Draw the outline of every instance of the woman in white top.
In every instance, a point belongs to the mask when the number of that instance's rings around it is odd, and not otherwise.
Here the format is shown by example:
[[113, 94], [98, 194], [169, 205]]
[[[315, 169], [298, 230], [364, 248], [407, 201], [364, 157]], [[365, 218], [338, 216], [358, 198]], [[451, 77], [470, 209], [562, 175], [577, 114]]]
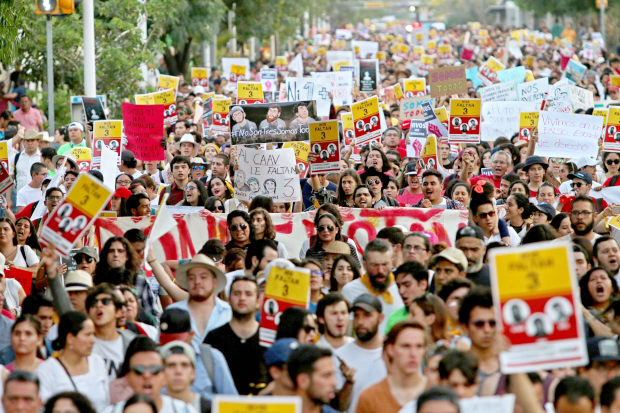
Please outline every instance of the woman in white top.
[[45, 361], [37, 368], [36, 373], [40, 379], [40, 395], [44, 402], [56, 393], [67, 391], [76, 391], [87, 396], [98, 412], [110, 404], [108, 376], [104, 360], [96, 354], [91, 354], [95, 342], [94, 325], [85, 313], [72, 311], [62, 315], [58, 326], [58, 337], [53, 343], [54, 350], [59, 350], [60, 354], [56, 357], [51, 357]]
[[18, 245], [17, 234], [16, 228], [11, 220], [7, 218], [0, 218], [0, 253], [2, 253], [6, 259], [6, 265], [32, 269], [35, 269], [39, 262], [39, 259], [34, 251], [28, 245]]

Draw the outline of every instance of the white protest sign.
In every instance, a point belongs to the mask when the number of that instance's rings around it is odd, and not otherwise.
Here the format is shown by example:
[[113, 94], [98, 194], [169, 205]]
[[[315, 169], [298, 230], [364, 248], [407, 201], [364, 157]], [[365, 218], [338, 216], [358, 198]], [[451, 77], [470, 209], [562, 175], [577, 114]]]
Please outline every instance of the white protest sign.
[[353, 51], [338, 51], [330, 50], [326, 52], [326, 57], [328, 66], [328, 70], [332, 68], [333, 63], [338, 62], [348, 62], [347, 65], [352, 66], [354, 62], [354, 55]]
[[334, 106], [343, 106], [352, 104], [353, 76], [352, 72], [342, 71], [336, 72], [313, 72], [312, 76], [315, 80], [315, 85], [317, 82], [322, 85], [329, 85], [328, 90], [331, 90], [332, 95], [332, 99]]
[[379, 43], [371, 41], [367, 41], [351, 40], [351, 47], [356, 54], [358, 54], [361, 59], [375, 58], [377, 52], [379, 48]]
[[304, 78], [286, 78], [287, 99], [289, 102], [296, 101], [316, 101], [317, 116], [322, 117], [329, 116], [330, 105], [331, 103], [329, 96], [330, 85], [329, 82], [322, 79]]
[[237, 58], [223, 57], [222, 60], [222, 76], [227, 79], [231, 79], [230, 78], [231, 73], [236, 74], [236, 71], [232, 71], [234, 65], [235, 67], [240, 66], [245, 67], [244, 78], [236, 80], [243, 80], [249, 77], [250, 69], [250, 63], [248, 58]]
[[238, 162], [239, 168], [236, 172], [234, 180], [235, 186], [235, 198], [244, 201], [250, 201], [259, 194], [272, 198], [273, 202], [293, 202], [301, 200], [301, 192], [298, 175], [295, 168], [296, 164], [294, 148], [267, 150], [260, 150], [252, 149], [246, 146], [238, 145]]
[[599, 148], [598, 143], [600, 136], [600, 132], [603, 125], [603, 117], [578, 114], [554, 112], [542, 111], [539, 116], [538, 125], [539, 138], [535, 150], [535, 154], [541, 156], [547, 156], [564, 158], [597, 157]]
[[533, 112], [538, 109], [535, 102], [507, 101], [509, 102], [483, 102], [481, 112], [481, 141], [492, 141], [501, 136], [511, 138], [514, 134], [519, 132], [520, 112]]
[[599, 191], [590, 191], [590, 195], [594, 198], [603, 198], [609, 205], [616, 204], [620, 205], [620, 186], [613, 186], [611, 187], [606, 187]]
[[115, 188], [115, 180], [118, 173], [117, 163], [118, 155], [116, 152], [110, 149], [106, 146], [103, 146], [101, 150], [101, 171], [104, 178], [103, 182], [106, 187], [111, 188]]
[[519, 101], [535, 102], [540, 103], [545, 98], [545, 94], [549, 88], [548, 77], [543, 77], [545, 78], [535, 79], [535, 80], [523, 83], [517, 85], [517, 96]]
[[277, 69], [265, 68], [260, 69], [260, 78], [263, 90], [263, 92], [277, 92]]
[[288, 66], [288, 71], [291, 72], [295, 72], [297, 78], [302, 78], [303, 76], [303, 62], [301, 54], [297, 54], [291, 61]]
[[485, 87], [484, 87], [479, 90], [482, 102], [505, 101], [513, 101], [517, 100], [516, 87], [514, 80], [502, 83], [495, 84]]
[[573, 110], [570, 99], [569, 90], [569, 86], [568, 82], [563, 80], [564, 81], [560, 81], [549, 87], [548, 94], [546, 99], [547, 103], [546, 110], [553, 112], [560, 112], [569, 113], [573, 112]]
[[585, 110], [594, 107], [593, 91], [588, 90], [571, 84], [569, 87], [569, 94], [570, 100], [572, 107], [575, 111], [579, 109]]

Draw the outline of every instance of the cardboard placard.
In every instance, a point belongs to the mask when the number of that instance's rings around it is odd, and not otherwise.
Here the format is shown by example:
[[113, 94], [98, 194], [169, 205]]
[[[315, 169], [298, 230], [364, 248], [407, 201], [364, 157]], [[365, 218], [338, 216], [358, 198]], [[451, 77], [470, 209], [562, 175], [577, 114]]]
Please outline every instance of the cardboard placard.
[[598, 154], [600, 133], [603, 123], [603, 118], [599, 116], [594, 116], [579, 114], [566, 113], [542, 111], [539, 116], [538, 127], [538, 139], [535, 150], [535, 155], [568, 158], [572, 158], [589, 157], [596, 158]]
[[491, 282], [497, 319], [501, 320], [503, 333], [511, 343], [510, 351], [500, 353], [500, 367], [503, 374], [544, 370], [560, 367], [580, 366], [588, 363], [588, 358], [577, 278], [574, 267], [574, 260], [571, 245], [567, 242], [539, 242], [516, 248], [501, 248], [492, 250], [490, 256]]
[[329, 120], [320, 122], [313, 122], [309, 124], [310, 138], [310, 148], [312, 152], [318, 159], [311, 163], [311, 175], [321, 174], [335, 172], [340, 172], [340, 151], [338, 125], [338, 120]]
[[462, 64], [461, 66], [435, 68], [429, 71], [428, 78], [429, 76], [430, 92], [432, 97], [438, 97], [454, 95], [467, 95], [468, 92], [465, 68]]
[[230, 106], [232, 102], [230, 98], [215, 98], [212, 103], [213, 119], [212, 129], [216, 132], [228, 132], [230, 120], [228, 116]]
[[254, 82], [239, 81], [237, 84], [237, 104], [246, 104], [265, 103], [264, 98], [262, 86], [262, 82]]

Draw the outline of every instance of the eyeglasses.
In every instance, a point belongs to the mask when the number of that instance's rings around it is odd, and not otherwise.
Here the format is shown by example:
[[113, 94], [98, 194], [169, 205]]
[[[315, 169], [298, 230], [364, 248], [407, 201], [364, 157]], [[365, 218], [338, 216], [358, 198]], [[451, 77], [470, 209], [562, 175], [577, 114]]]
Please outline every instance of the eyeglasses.
[[190, 191], [198, 189], [196, 188], [198, 187], [191, 185], [193, 186], [189, 186], [189, 185], [184, 188], [184, 191]]
[[112, 303], [113, 301], [114, 300], [110, 297], [106, 297], [104, 298], [95, 298], [92, 303], [92, 305], [93, 307], [98, 305], [100, 303], [104, 305], [108, 305]]
[[312, 332], [316, 332], [317, 327], [309, 325], [305, 325], [302, 327], [304, 331], [308, 334]]
[[221, 206], [215, 206], [213, 208], [212, 206], [213, 210], [219, 211], [223, 211], [221, 212], [225, 211], [225, 210], [224, 206], [223, 206], [219, 205]]
[[244, 230], [248, 228], [247, 224], [241, 223], [243, 224], [236, 225], [236, 224], [231, 226], [230, 229], [233, 232], [237, 231], [239, 229]]
[[123, 185], [129, 185], [133, 182], [129, 180], [118, 180], [117, 183]]
[[318, 227], [318, 231], [321, 232], [328, 230], [327, 231], [331, 232], [335, 230], [335, 227], [331, 225], [321, 225]]
[[476, 320], [472, 321], [472, 324], [477, 328], [483, 328], [487, 323], [491, 328], [495, 328], [497, 323], [496, 320], [492, 319], [493, 320]]
[[323, 278], [324, 274], [324, 272], [319, 270], [312, 270], [311, 272], [311, 276]]
[[90, 264], [91, 263], [94, 261], [94, 258], [86, 255], [80, 254], [74, 257], [76, 264], [80, 264], [85, 261], [85, 262]]
[[573, 182], [570, 184], [571, 188], [581, 188], [584, 184], [581, 182]]
[[417, 245], [406, 245], [402, 248], [407, 251], [412, 251], [419, 252], [426, 251], [428, 250], [424, 247]]
[[620, 159], [609, 159], [605, 161], [606, 165], [611, 166], [613, 164], [617, 165], [620, 164]]
[[583, 215], [584, 216], [590, 215], [594, 213], [593, 211], [585, 211], [581, 210], [583, 211], [571, 211], [571, 216], [574, 217], [578, 217]]
[[49, 196], [48, 195], [47, 200], [52, 201], [58, 201], [62, 200], [62, 196]]
[[192, 170], [204, 170], [206, 169], [206, 165], [198, 164], [200, 165], [192, 165]]
[[374, 180], [372, 179], [367, 180], [366, 183], [368, 185], [376, 185], [381, 183], [381, 180], [377, 178], [377, 179]]
[[482, 219], [485, 219], [494, 217], [496, 213], [495, 211], [490, 211], [488, 212], [484, 212], [477, 214], [478, 217]]
[[141, 365], [135, 365], [130, 367], [131, 371], [137, 375], [141, 376], [144, 375], [148, 370], [152, 375], [156, 375], [160, 373], [164, 370], [164, 366], [159, 366], [153, 365], [149, 366]]

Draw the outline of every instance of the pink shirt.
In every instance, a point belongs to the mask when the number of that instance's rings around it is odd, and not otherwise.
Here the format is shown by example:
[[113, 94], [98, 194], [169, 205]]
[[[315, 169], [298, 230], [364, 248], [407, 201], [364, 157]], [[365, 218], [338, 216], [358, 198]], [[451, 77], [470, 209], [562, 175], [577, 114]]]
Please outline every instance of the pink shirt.
[[42, 119], [39, 110], [31, 107], [27, 113], [19, 109], [13, 113], [15, 120], [19, 121], [22, 126], [27, 130], [33, 130], [37, 131], [42, 130]]

